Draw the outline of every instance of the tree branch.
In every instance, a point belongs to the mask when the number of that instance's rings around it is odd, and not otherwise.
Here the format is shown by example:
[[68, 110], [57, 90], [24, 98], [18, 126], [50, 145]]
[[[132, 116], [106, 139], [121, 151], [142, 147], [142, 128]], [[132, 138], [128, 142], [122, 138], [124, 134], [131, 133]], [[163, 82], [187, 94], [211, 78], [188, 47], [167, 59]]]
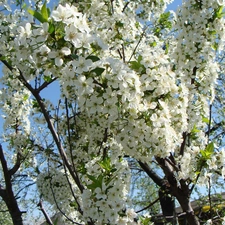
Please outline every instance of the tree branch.
[[[26, 80], [23, 75], [21, 71], [18, 69], [20, 76], [19, 74], [18, 78], [23, 84], [31, 93], [35, 98], [36, 99], [48, 126], [49, 129], [52, 135], [54, 141], [58, 149], [62, 159], [66, 166], [81, 192], [83, 192], [84, 187], [83, 186], [81, 183], [79, 178], [77, 174], [76, 176], [76, 171], [73, 171], [73, 169], [71, 165], [70, 164], [64, 149], [59, 138], [52, 122], [50, 119], [50, 116], [40, 95], [38, 89], [34, 89]], [[8, 68], [8, 69], [12, 71], [14, 69], [7, 61], [3, 60], [1, 60]], [[0, 57], [2, 56], [0, 53]]]
[[48, 215], [43, 206], [41, 198], [37, 206], [41, 208], [40, 209], [44, 216], [46, 220], [47, 224], [52, 225], [53, 225], [53, 223], [51, 219]]
[[139, 213], [149, 208], [157, 202], [158, 202], [160, 198], [157, 198], [156, 200], [152, 202], [147, 206], [140, 210], [136, 211], [136, 213]]
[[144, 163], [140, 161], [138, 161], [138, 162], [141, 167], [154, 182], [160, 187], [162, 187], [164, 183], [164, 182], [163, 178], [159, 177], [148, 165], [147, 163]]
[[21, 165], [21, 161], [22, 157], [21, 158], [21, 153], [18, 152], [17, 155], [16, 162], [14, 166], [12, 166], [14, 167], [9, 170], [9, 174], [12, 176], [13, 175], [17, 172]]
[[58, 79], [56, 77], [54, 78], [49, 82], [47, 82], [45, 81], [39, 88], [35, 89], [38, 91], [36, 92], [39, 92], [45, 88], [50, 84], [54, 82], [54, 81]]
[[0, 194], [6, 204], [10, 214], [13, 221], [14, 225], [23, 225], [22, 214], [18, 206], [18, 204], [13, 192], [11, 179], [11, 175], [8, 169], [7, 163], [3, 152], [2, 146], [0, 144], [0, 159], [4, 176], [5, 183], [6, 187], [5, 190], [1, 190], [1, 192]]
[[186, 132], [183, 132], [182, 137], [183, 135], [183, 141], [180, 148], [180, 155], [182, 155], [183, 157], [185, 145], [186, 143], [186, 139], [188, 135]]
[[186, 212], [186, 217], [189, 224], [194, 225], [199, 225], [199, 222], [195, 215], [190, 203], [190, 190], [188, 185], [183, 179], [179, 180], [179, 184], [175, 176], [173, 169], [164, 158], [156, 157], [156, 159], [159, 164], [163, 170], [166, 177], [168, 181], [169, 189], [172, 195], [176, 197], [181, 206], [183, 211]]

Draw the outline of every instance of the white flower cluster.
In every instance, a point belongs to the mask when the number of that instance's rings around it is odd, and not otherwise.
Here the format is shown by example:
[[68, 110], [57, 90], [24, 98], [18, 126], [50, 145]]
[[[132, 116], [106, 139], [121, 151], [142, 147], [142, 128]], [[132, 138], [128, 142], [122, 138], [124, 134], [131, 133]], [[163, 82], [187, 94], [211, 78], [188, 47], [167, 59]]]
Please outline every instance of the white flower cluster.
[[[85, 190], [82, 194], [82, 201], [83, 205], [82, 207], [84, 214], [83, 216], [86, 221], [94, 220], [95, 221], [102, 221], [103, 223], [118, 224], [120, 220], [127, 224], [130, 222], [134, 223], [134, 219], [137, 217], [136, 213], [131, 214], [129, 209], [125, 209], [128, 205], [127, 198], [129, 188], [129, 184], [130, 174], [126, 172], [129, 171], [127, 161], [122, 161], [116, 164], [110, 163], [113, 167], [110, 173], [106, 173], [103, 177], [104, 172], [108, 172], [100, 166], [100, 160], [95, 159], [86, 164], [87, 173], [82, 177], [83, 183], [86, 183], [89, 188]], [[93, 179], [92, 175], [96, 178]]]
[[[55, 211], [61, 210], [59, 211], [63, 214], [60, 214], [62, 220], [66, 221], [66, 224], [74, 224], [70, 222], [74, 220], [82, 224], [81, 215], [75, 208], [77, 207], [77, 201], [79, 201], [81, 196], [80, 196], [76, 185], [74, 185], [74, 182], [69, 175], [65, 173], [65, 171], [53, 167], [54, 164], [47, 168], [45, 167], [40, 174], [39, 172], [36, 183], [40, 196], [40, 198], [48, 202], [53, 206]], [[72, 192], [76, 193], [76, 200], [71, 193]], [[71, 183], [68, 187], [68, 180]], [[67, 221], [69, 217], [70, 221]]]
[[64, 173], [55, 169], [51, 168], [50, 172], [46, 170], [38, 176], [37, 181], [37, 185], [40, 193], [44, 198], [46, 200], [52, 204], [54, 205], [56, 200], [58, 204], [60, 204], [65, 201], [69, 206], [68, 202], [70, 201], [70, 193], [68, 190], [66, 177]]
[[[8, 130], [12, 129], [15, 136], [16, 128], [17, 127], [17, 132], [23, 132], [24, 137], [25, 136], [30, 134], [30, 122], [28, 118], [29, 117], [31, 108], [30, 103], [30, 92], [24, 88], [21, 82], [16, 79], [17, 75], [17, 71], [16, 70], [12, 72], [11, 72], [4, 67], [4, 75], [1, 79], [2, 84], [6, 85], [6, 88], [1, 89], [0, 92], [0, 101], [1, 109], [4, 114], [4, 128], [5, 130], [10, 129]], [[23, 138], [21, 141], [24, 140]]]
[[[39, 173], [39, 175], [36, 182], [40, 195], [45, 201], [47, 201], [54, 206], [56, 211], [59, 209], [69, 218], [72, 220], [76, 217], [76, 220], [80, 222], [79, 219], [81, 215], [78, 211], [74, 210], [74, 204], [76, 207], [76, 200], [72, 197], [71, 196], [71, 192], [67, 179], [70, 180], [71, 184], [71, 188], [72, 188], [74, 192], [77, 192], [77, 188], [73, 184], [73, 182], [71, 178], [62, 171], [58, 170], [55, 168], [47, 168], [49, 169], [44, 169], [40, 175]], [[62, 218], [66, 220], [65, 216]]]
[[[208, 118], [209, 114], [209, 110], [208, 105], [213, 101], [214, 95], [214, 89], [219, 70], [218, 65], [215, 61], [216, 52], [212, 46], [215, 44], [217, 49], [220, 49], [224, 42], [224, 28], [217, 29], [220, 23], [224, 23], [224, 18], [216, 18], [216, 14], [220, 6], [219, 1], [210, 1], [204, 0], [196, 4], [196, 1], [185, 1], [177, 13], [177, 20], [175, 28], [178, 32], [176, 46], [174, 49], [173, 59], [176, 66], [176, 71], [179, 75], [180, 85], [185, 84], [182, 95], [186, 105], [185, 110], [186, 111], [187, 131], [191, 134], [192, 138], [190, 144], [182, 158], [180, 177], [186, 178], [189, 177], [194, 178], [198, 161], [198, 155], [201, 149], [205, 149], [207, 140], [203, 131], [205, 126], [204, 118]], [[192, 168], [187, 165], [190, 163], [194, 166]], [[210, 163], [212, 167], [214, 165]]]

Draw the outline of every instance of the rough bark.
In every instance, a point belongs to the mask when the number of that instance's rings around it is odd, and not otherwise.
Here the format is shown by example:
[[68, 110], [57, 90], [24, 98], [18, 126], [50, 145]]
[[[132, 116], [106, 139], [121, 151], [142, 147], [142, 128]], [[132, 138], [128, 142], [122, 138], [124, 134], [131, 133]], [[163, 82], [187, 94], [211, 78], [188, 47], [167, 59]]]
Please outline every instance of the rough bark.
[[1, 188], [0, 191], [0, 195], [6, 204], [12, 219], [14, 225], [23, 225], [22, 213], [19, 208], [16, 198], [13, 191], [11, 179], [12, 175], [10, 170], [8, 168], [7, 163], [4, 156], [3, 150], [1, 144], [0, 146], [0, 159], [3, 171], [5, 183], [5, 188]]
[[138, 161], [138, 162], [141, 167], [146, 173], [155, 183], [156, 184], [160, 187], [162, 187], [164, 184], [163, 178], [159, 177], [149, 166], [147, 163], [144, 163], [140, 161]]
[[182, 179], [178, 182], [175, 176], [174, 172], [175, 168], [171, 167], [172, 163], [169, 163], [168, 159], [164, 159], [162, 158], [156, 157], [156, 159], [159, 164], [163, 170], [168, 182], [169, 188], [172, 195], [176, 197], [178, 201], [182, 208], [183, 212], [187, 213], [186, 214], [186, 218], [189, 225], [200, 225], [198, 218], [195, 215], [190, 203], [190, 192], [189, 185], [183, 180]]
[[147, 163], [145, 163], [138, 161], [138, 162], [141, 167], [154, 182], [156, 184], [160, 187], [158, 194], [161, 207], [163, 215], [166, 219], [166, 217], [170, 217], [170, 219], [167, 220], [171, 222], [171, 217], [173, 220], [174, 210], [174, 201], [172, 197], [168, 195], [172, 194], [170, 192], [170, 190], [167, 181], [159, 176], [149, 167]]
[[44, 208], [42, 204], [42, 201], [40, 200], [37, 206], [41, 208], [40, 209], [42, 212], [46, 220], [46, 223], [50, 225], [54, 225], [53, 224], [51, 219]]
[[[161, 188], [159, 190], [159, 195], [160, 203], [163, 214], [163, 216], [167, 217], [170, 216], [172, 217], [174, 213], [174, 201], [170, 194], [169, 196], [169, 192]], [[172, 220], [170, 219], [168, 220], [166, 221], [168, 221]]]

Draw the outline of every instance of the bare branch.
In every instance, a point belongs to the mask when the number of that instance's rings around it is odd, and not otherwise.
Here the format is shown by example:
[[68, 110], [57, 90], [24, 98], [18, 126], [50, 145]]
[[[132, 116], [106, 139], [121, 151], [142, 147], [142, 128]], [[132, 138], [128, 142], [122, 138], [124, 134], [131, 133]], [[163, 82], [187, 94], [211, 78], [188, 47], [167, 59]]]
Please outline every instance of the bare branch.
[[160, 187], [162, 187], [164, 183], [163, 178], [159, 177], [148, 165], [147, 163], [143, 163], [140, 161], [138, 161], [138, 162], [141, 167], [154, 182]]
[[44, 82], [40, 87], [36, 89], [38, 93], [39, 92], [42, 91], [42, 90], [52, 83], [56, 80], [58, 79], [56, 77], [54, 78], [49, 82]]
[[157, 198], [156, 200], [152, 202], [147, 206], [140, 210], [136, 211], [136, 213], [139, 213], [149, 208], [153, 205], [158, 202], [160, 198]]
[[51, 219], [48, 215], [46, 211], [43, 206], [42, 202], [41, 198], [37, 206], [41, 208], [40, 209], [44, 216], [46, 220], [47, 224], [52, 225], [53, 225], [53, 223]]
[[127, 1], [126, 4], [125, 4], [123, 9], [122, 12], [126, 11], [125, 10], [128, 6], [130, 2]]
[[5, 190], [1, 190], [1, 196], [5, 202], [12, 218], [14, 225], [23, 225], [22, 217], [22, 213], [19, 208], [18, 205], [16, 198], [14, 195], [12, 187], [11, 176], [10, 172], [9, 172], [7, 164], [3, 151], [1, 144], [0, 147], [0, 159], [4, 176], [5, 183], [6, 187]]
[[12, 176], [13, 175], [17, 172], [21, 165], [21, 161], [22, 157], [21, 153], [18, 152], [17, 155], [16, 162], [12, 169], [9, 170], [9, 174]]

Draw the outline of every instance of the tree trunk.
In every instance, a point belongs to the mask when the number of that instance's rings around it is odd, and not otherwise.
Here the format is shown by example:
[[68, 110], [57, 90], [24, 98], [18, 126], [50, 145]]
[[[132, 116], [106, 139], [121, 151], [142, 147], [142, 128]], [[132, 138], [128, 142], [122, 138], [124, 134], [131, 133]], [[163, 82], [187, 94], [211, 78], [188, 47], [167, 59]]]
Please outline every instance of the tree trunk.
[[183, 212], [187, 213], [186, 214], [186, 218], [189, 225], [200, 225], [198, 218], [195, 215], [190, 203], [190, 193], [189, 186], [183, 179], [179, 180], [179, 184], [175, 176], [174, 172], [175, 172], [173, 167], [170, 165], [173, 163], [168, 163], [169, 159], [167, 159], [156, 157], [156, 160], [159, 164], [163, 170], [165, 175], [168, 182], [169, 189], [171, 194], [176, 197], [182, 208]]
[[[164, 216], [165, 216], [167, 222], [169, 222], [173, 220], [174, 208], [174, 203], [173, 196], [172, 198], [170, 194], [169, 196], [168, 190], [161, 188], [160, 188], [158, 193], [159, 195], [160, 203], [163, 215]], [[168, 217], [170, 218], [167, 218]]]
[[1, 188], [0, 186], [0, 195], [6, 204], [12, 219], [14, 225], [23, 225], [22, 214], [22, 213], [19, 208], [18, 205], [16, 198], [14, 194], [12, 186], [11, 177], [12, 176], [11, 172], [8, 168], [7, 163], [4, 156], [3, 150], [1, 144], [0, 146], [0, 159], [2, 166], [4, 176], [5, 184], [5, 188]]
[[187, 221], [189, 225], [200, 225], [200, 223], [197, 217], [196, 217], [194, 212], [190, 203], [189, 197], [181, 195], [179, 195], [178, 194], [177, 199], [181, 206], [184, 213], [185, 211], [186, 215], [186, 217], [185, 215]]
[[15, 209], [14, 211], [10, 212], [11, 218], [12, 216], [13, 224], [16, 225], [23, 225], [22, 212], [21, 214], [20, 210]]
[[8, 209], [12, 220], [14, 225], [23, 225], [22, 214], [22, 213], [19, 208], [15, 197], [12, 191], [13, 190], [0, 189], [0, 195], [5, 203]]

